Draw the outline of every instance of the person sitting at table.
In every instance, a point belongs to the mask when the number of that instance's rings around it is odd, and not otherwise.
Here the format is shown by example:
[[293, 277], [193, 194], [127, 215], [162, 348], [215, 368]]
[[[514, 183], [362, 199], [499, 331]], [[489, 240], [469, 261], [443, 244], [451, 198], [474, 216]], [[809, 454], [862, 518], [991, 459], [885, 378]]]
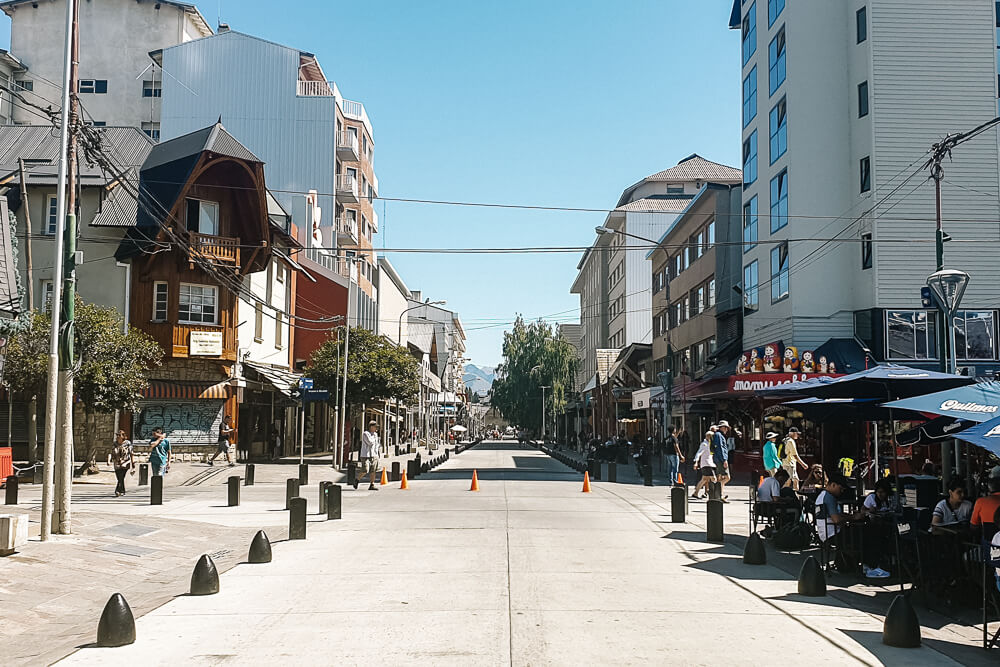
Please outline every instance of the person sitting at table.
[[842, 527], [852, 520], [852, 516], [845, 514], [842, 510], [839, 499], [844, 492], [848, 485], [846, 479], [838, 474], [830, 476], [824, 490], [820, 492], [815, 501], [816, 521], [816, 527], [819, 538], [824, 543], [833, 538], [840, 532]]
[[757, 498], [759, 502], [771, 502], [781, 500], [781, 489], [787, 482], [789, 478], [788, 473], [783, 469], [779, 469], [773, 477], [763, 477], [757, 491]]
[[827, 478], [824, 470], [821, 464], [817, 463], [810, 466], [808, 475], [802, 483], [800, 488], [824, 488], [827, 482]]
[[933, 510], [931, 533], [941, 533], [947, 527], [953, 528], [969, 523], [973, 510], [972, 502], [965, 500], [965, 488], [963, 480], [954, 477], [948, 485], [948, 497], [940, 501]]
[[892, 483], [887, 479], [883, 478], [877, 482], [872, 492], [867, 495], [863, 503], [862, 512], [866, 515], [893, 512], [899, 508], [893, 490]]
[[996, 466], [991, 470], [988, 480], [989, 495], [977, 499], [973, 508], [972, 515], [970, 520], [972, 527], [980, 527], [985, 523], [991, 522], [1000, 506], [1000, 466]]

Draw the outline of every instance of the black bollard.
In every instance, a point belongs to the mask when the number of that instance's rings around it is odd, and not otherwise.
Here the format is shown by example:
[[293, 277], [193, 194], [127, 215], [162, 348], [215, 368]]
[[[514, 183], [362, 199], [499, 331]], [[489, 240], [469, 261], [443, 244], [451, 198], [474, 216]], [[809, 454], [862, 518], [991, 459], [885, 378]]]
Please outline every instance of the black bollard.
[[709, 500], [707, 504], [707, 519], [706, 526], [707, 540], [710, 542], [715, 542], [719, 543], [724, 542], [723, 505], [722, 500]]
[[357, 463], [352, 461], [348, 463], [347, 484], [350, 486], [355, 486], [357, 483]]
[[799, 574], [798, 583], [798, 594], [810, 597], [822, 597], [826, 595], [826, 582], [825, 575], [818, 561], [813, 556], [809, 556], [803, 564]]
[[266, 534], [263, 530], [259, 530], [255, 535], [251, 543], [248, 556], [248, 563], [256, 564], [272, 562], [272, 552], [269, 540]]
[[601, 479], [601, 470], [602, 464], [599, 460], [595, 459], [589, 462], [588, 470], [590, 475], [591, 481], [596, 481]]
[[398, 445], [395, 445], [394, 450], [394, 456], [398, 456], [397, 457], [400, 455], [400, 450]]
[[420, 470], [421, 474], [428, 472], [429, 472], [430, 468], [429, 464], [425, 461], [421, 466]]
[[209, 595], [219, 593], [219, 577], [217, 569], [213, 560], [209, 555], [205, 554], [199, 558], [191, 577], [190, 590], [190, 595]]
[[144, 486], [149, 484], [149, 463], [144, 463], [139, 465], [139, 479], [138, 486]]
[[245, 467], [245, 473], [244, 486], [253, 486], [255, 482], [255, 465], [251, 463], [247, 463]]
[[673, 486], [670, 491], [671, 507], [671, 521], [674, 523], [684, 523], [686, 519], [687, 501], [687, 492], [686, 487], [680, 486]]
[[617, 482], [617, 466], [615, 462], [611, 461], [607, 463], [607, 482]]
[[887, 645], [902, 648], [918, 648], [921, 644], [921, 627], [914, 609], [905, 595], [899, 594], [893, 600], [885, 617], [883, 631], [882, 642]]
[[288, 540], [295, 540], [306, 539], [306, 528], [307, 502], [305, 498], [295, 497], [290, 500], [289, 527]]
[[711, 500], [721, 500], [722, 494], [722, 487], [720, 483], [716, 482], [709, 482], [708, 487], [708, 498]]
[[286, 510], [291, 509], [291, 500], [299, 495], [299, 480], [296, 478], [288, 478], [286, 481]]
[[230, 476], [228, 479], [228, 506], [231, 507], [239, 506], [240, 502], [240, 476]]
[[644, 486], [653, 486], [653, 470], [652, 465], [643, 465]]
[[121, 593], [115, 593], [110, 597], [103, 610], [99, 621], [96, 644], [101, 647], [116, 647], [134, 643], [136, 639], [135, 623], [133, 614], [127, 602]]
[[391, 466], [390, 481], [393, 482], [397, 482], [401, 480], [400, 461], [394, 461]]
[[163, 505], [163, 475], [155, 475], [151, 478], [150, 485], [150, 505]]
[[318, 485], [318, 514], [325, 514], [327, 511], [327, 487], [333, 482], [321, 481]]
[[416, 478], [423, 472], [421, 462], [421, 456], [418, 452], [414, 459], [416, 466], [415, 464], [414, 474], [412, 478]]
[[744, 549], [743, 556], [743, 563], [750, 565], [765, 565], [767, 561], [765, 546], [763, 541], [757, 532], [751, 532]]
[[332, 520], [341, 519], [342, 515], [342, 486], [330, 483], [327, 488], [327, 519]]
[[414, 479], [416, 476], [416, 468], [415, 461], [411, 459], [407, 461], [407, 469], [406, 473], [408, 479]]
[[298, 478], [300, 486], [307, 486], [309, 482], [308, 464], [302, 464], [298, 465]]
[[18, 478], [14, 475], [6, 477], [6, 482], [5, 505], [18, 505]]

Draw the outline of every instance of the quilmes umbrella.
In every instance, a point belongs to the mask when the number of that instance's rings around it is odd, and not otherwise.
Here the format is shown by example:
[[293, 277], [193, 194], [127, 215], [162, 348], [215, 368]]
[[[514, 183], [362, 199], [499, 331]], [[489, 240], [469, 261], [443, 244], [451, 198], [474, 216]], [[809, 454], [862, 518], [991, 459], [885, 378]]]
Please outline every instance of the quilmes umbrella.
[[894, 416], [898, 418], [906, 418], [909, 411], [902, 410], [893, 415], [890, 410], [878, 404], [879, 399], [869, 398], [824, 398], [809, 397], [797, 400], [787, 401], [782, 404], [797, 409], [802, 412], [814, 422], [839, 421], [873, 421], [888, 420]]
[[904, 446], [923, 444], [927, 444], [955, 437], [957, 433], [974, 426], [977, 422], [946, 416], [934, 419], [896, 435], [897, 444]]
[[991, 381], [964, 386], [928, 394], [887, 402], [882, 405], [889, 408], [901, 408], [980, 423], [985, 422], [1000, 416], [1000, 382]]
[[[819, 383], [805, 389], [802, 393], [820, 398], [848, 397], [853, 398], [872, 398], [890, 400], [922, 395], [931, 392], [956, 388], [976, 382], [973, 378], [920, 369], [894, 364], [885, 364], [834, 379], [826, 383]], [[895, 404], [893, 407], [910, 407]]]
[[954, 437], [977, 446], [991, 452], [1000, 457], [1000, 417], [996, 417], [955, 434]]

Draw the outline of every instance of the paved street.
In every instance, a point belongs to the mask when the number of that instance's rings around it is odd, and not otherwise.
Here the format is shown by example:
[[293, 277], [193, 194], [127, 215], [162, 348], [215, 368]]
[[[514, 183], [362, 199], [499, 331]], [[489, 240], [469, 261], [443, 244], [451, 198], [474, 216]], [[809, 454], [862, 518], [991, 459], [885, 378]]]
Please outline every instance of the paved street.
[[[176, 597], [138, 619], [136, 644], [114, 649], [83, 648], [66, 658], [64, 664], [311, 664], [388, 662], [407, 664], [759, 664], [765, 655], [848, 664], [958, 664], [948, 657], [974, 643], [975, 636], [943, 625], [925, 631], [925, 648], [914, 650], [891, 649], [881, 644], [882, 619], [831, 596], [817, 600], [797, 597], [795, 577], [779, 567], [743, 567], [737, 544], [709, 545], [704, 540], [702, 508], [696, 504], [689, 524], [669, 524], [663, 488], [595, 482], [593, 494], [581, 494], [580, 475], [538, 451], [507, 442], [486, 443], [455, 457], [402, 492], [396, 485], [347, 498], [342, 522], [310, 522], [308, 540], [275, 544], [272, 564], [236, 566], [223, 574], [220, 594], [206, 597], [185, 597], [186, 586], [176, 583], [165, 593]], [[248, 526], [275, 506], [276, 496], [262, 499], [259, 508], [239, 521]], [[726, 511], [730, 531], [745, 519], [745, 505], [735, 502]], [[472, 469], [479, 470], [480, 493], [468, 491]]]

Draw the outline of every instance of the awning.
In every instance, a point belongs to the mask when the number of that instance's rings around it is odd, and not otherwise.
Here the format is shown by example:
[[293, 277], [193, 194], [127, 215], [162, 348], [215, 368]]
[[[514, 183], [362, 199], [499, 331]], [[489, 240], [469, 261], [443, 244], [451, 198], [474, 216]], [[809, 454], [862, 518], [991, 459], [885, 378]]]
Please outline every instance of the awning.
[[168, 382], [170, 381], [151, 380], [148, 387], [141, 392], [142, 397], [149, 399], [228, 399], [230, 383], [226, 381], [216, 383], [203, 383], [182, 381]]
[[243, 365], [257, 374], [262, 377], [264, 381], [273, 386], [276, 390], [287, 398], [291, 398], [291, 391], [298, 386], [299, 380], [302, 376], [301, 374], [269, 366], [248, 361], [245, 361]]
[[897, 434], [896, 439], [897, 444], [904, 446], [922, 444], [927, 444], [949, 438], [955, 437], [957, 433], [974, 426], [976, 422], [949, 417], [938, 417], [919, 426]]
[[582, 390], [581, 393], [586, 393], [592, 391], [596, 389], [598, 377], [596, 373], [587, 383]]

